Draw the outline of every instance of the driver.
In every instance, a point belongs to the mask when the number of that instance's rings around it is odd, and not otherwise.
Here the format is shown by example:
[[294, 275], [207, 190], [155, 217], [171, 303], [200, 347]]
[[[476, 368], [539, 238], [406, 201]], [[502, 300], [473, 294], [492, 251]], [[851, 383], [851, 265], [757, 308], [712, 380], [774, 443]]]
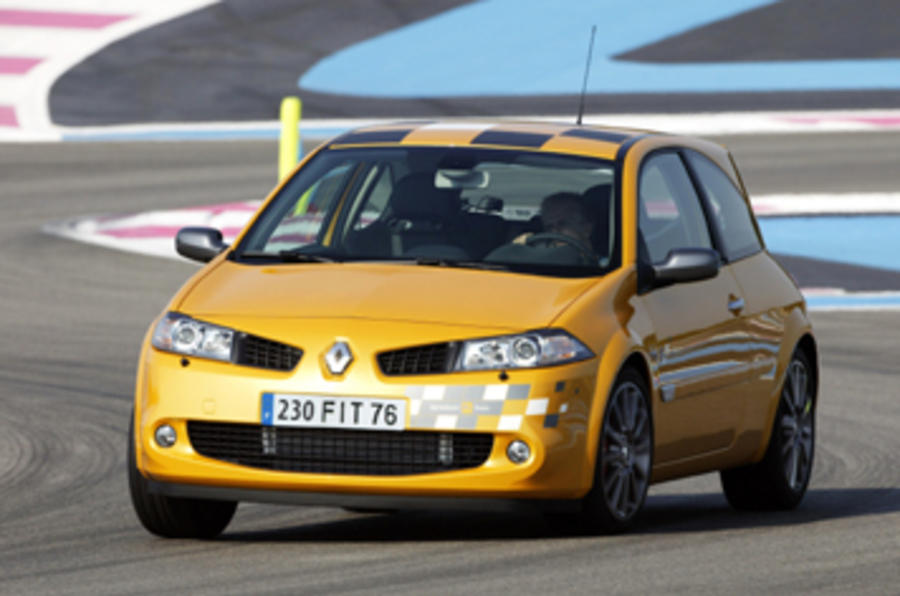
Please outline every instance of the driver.
[[[591, 237], [593, 226], [581, 195], [570, 192], [560, 192], [545, 197], [541, 204], [540, 214], [544, 232], [562, 234], [571, 237], [584, 247], [592, 247]], [[518, 236], [513, 242], [519, 244], [525, 244], [533, 233], [525, 233]]]

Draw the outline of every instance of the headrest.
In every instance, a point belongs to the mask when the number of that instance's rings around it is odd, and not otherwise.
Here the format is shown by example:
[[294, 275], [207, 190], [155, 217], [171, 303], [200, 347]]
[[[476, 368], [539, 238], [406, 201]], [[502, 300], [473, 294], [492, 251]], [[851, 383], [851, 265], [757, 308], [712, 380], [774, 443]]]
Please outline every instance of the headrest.
[[584, 204], [587, 211], [592, 220], [597, 221], [598, 217], [602, 217], [608, 214], [609, 210], [609, 203], [611, 196], [611, 184], [599, 184], [589, 188], [582, 193]]
[[434, 184], [434, 172], [418, 172], [409, 175], [398, 181], [394, 187], [389, 202], [394, 217], [404, 219], [431, 218], [445, 218], [460, 210], [460, 191], [456, 189], [437, 189]]

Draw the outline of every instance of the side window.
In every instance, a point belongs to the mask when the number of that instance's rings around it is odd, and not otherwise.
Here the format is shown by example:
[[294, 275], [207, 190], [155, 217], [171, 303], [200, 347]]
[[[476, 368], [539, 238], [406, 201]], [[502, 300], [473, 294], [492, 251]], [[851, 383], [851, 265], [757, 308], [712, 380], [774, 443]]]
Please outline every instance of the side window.
[[659, 263], [665, 260], [671, 250], [679, 248], [712, 248], [711, 239], [698, 197], [680, 157], [675, 153], [661, 153], [650, 156], [642, 166], [639, 183], [639, 227], [643, 242], [639, 249], [650, 263]]
[[709, 200], [714, 222], [719, 234], [727, 260], [732, 261], [755, 253], [761, 250], [761, 244], [754, 226], [748, 204], [727, 175], [709, 159], [694, 151], [687, 151], [688, 160]]

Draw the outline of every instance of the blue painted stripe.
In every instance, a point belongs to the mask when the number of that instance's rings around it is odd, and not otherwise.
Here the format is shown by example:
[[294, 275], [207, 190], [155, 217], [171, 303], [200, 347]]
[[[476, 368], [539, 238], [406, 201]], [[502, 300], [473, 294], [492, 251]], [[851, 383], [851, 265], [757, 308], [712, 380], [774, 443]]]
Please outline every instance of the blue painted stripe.
[[820, 295], [815, 294], [806, 296], [807, 305], [810, 310], [851, 310], [855, 309], [864, 310], [900, 310], [900, 292], [894, 293], [883, 293]]
[[865, 215], [849, 216], [784, 217], [760, 218], [759, 222], [766, 244], [770, 251], [776, 253], [900, 271], [900, 216], [892, 215], [869, 216]]
[[585, 2], [578, 0], [493, 0], [469, 4], [356, 44], [321, 60], [298, 80], [299, 87], [322, 92], [375, 97], [444, 97], [451, 96], [572, 94], [580, 90], [590, 27], [595, 22], [598, 26], [593, 66], [588, 88], [591, 93], [731, 92], [900, 88], [900, 59], [886, 59], [670, 64], [654, 64], [613, 60], [614, 55], [771, 3], [766, 0], [694, 0], [687, 2], [648, 0], [626, 3], [615, 0]]

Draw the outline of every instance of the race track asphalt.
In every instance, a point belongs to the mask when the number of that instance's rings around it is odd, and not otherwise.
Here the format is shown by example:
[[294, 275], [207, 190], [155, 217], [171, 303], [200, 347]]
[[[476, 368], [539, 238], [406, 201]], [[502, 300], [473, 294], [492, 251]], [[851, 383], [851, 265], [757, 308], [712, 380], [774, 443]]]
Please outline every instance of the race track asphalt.
[[[791, 513], [739, 514], [728, 508], [713, 474], [654, 487], [639, 524], [629, 535], [592, 538], [534, 517], [436, 513], [361, 516], [335, 509], [242, 505], [227, 532], [217, 541], [161, 540], [146, 534], [132, 513], [125, 481], [125, 438], [138, 346], [149, 322], [194, 268], [191, 264], [120, 253], [44, 235], [39, 230], [44, 223], [73, 216], [234, 201], [263, 196], [275, 179], [275, 143], [241, 143], [0, 145], [0, 515], [0, 594], [257, 593], [664, 593], [897, 593], [900, 544], [900, 402], [897, 391], [900, 317], [899, 312], [815, 313], [823, 369], [816, 462], [809, 494], [799, 509]], [[900, 140], [888, 134], [860, 137], [827, 135], [729, 138], [754, 192], [813, 192], [835, 185], [861, 190], [897, 189], [900, 171], [878, 165], [885, 147]], [[792, 162], [771, 154], [776, 144]]]

